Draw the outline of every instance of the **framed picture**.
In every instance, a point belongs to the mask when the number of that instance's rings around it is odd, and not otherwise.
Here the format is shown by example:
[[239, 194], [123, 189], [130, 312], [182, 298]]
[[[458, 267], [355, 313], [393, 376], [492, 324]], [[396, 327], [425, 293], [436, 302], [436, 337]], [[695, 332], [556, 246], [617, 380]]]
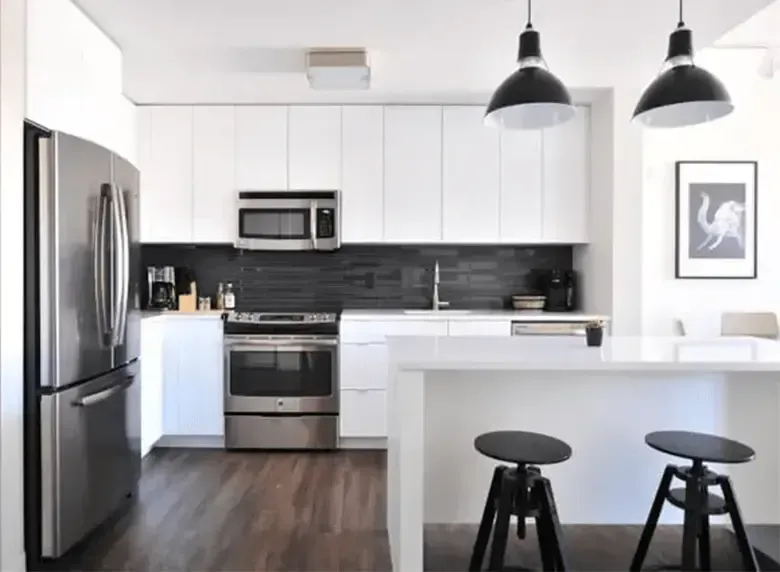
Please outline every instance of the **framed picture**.
[[676, 278], [691, 279], [755, 279], [757, 275], [757, 161], [680, 161], [675, 164], [676, 190], [676, 232], [675, 249]]

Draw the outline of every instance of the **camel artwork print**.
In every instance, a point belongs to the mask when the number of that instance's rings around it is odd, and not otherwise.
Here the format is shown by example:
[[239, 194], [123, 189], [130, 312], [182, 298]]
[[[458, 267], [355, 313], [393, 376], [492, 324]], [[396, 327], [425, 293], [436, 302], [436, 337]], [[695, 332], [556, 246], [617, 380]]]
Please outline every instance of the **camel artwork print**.
[[745, 161], [723, 162], [704, 162], [683, 161], [676, 163], [676, 278], [749, 279], [757, 277], [757, 215], [757, 163]]

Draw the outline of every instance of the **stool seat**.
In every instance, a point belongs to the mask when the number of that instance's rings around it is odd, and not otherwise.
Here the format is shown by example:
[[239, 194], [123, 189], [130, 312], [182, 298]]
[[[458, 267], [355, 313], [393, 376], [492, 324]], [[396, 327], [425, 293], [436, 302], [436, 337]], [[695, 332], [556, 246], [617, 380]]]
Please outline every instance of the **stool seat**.
[[496, 431], [479, 435], [474, 442], [475, 449], [486, 456], [503, 462], [519, 464], [546, 465], [559, 463], [568, 460], [572, 454], [572, 449], [568, 444], [556, 438], [544, 434], [522, 431]]
[[645, 438], [647, 445], [661, 452], [682, 458], [701, 461], [729, 464], [733, 464], [749, 462], [755, 458], [755, 451], [750, 447], [739, 442], [714, 435], [685, 431], [659, 431], [647, 434]]

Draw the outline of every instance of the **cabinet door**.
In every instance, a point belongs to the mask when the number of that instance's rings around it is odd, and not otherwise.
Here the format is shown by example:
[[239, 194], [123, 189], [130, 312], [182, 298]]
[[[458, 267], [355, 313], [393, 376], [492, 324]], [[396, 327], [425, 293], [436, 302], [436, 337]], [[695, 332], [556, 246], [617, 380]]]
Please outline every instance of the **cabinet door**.
[[234, 108], [225, 106], [197, 106], [194, 110], [193, 135], [193, 243], [232, 243], [236, 234], [236, 203], [237, 195], [235, 179], [235, 162], [234, 147], [235, 135]]
[[345, 390], [340, 393], [341, 400], [340, 409], [340, 437], [380, 438], [387, 437], [387, 415], [386, 392], [382, 390]]
[[139, 207], [140, 211], [139, 221], [140, 229], [140, 237], [143, 242], [150, 242], [153, 235], [153, 226], [156, 222], [153, 210], [154, 204], [152, 193], [156, 184], [154, 180], [155, 174], [153, 169], [152, 154], [152, 108], [147, 106], [138, 106], [137, 111], [137, 145], [136, 153], [138, 157], [138, 164], [140, 175]]
[[142, 175], [140, 198], [141, 241], [153, 243], [188, 243], [192, 241], [192, 210], [193, 206], [192, 183], [192, 131], [193, 108], [188, 106], [164, 106], [151, 108], [150, 132], [147, 139], [149, 145], [148, 174]]
[[390, 106], [385, 109], [385, 146], [384, 151], [385, 203], [384, 220], [385, 242], [398, 242], [417, 243], [438, 242], [442, 240], [441, 210], [442, 206], [442, 147], [441, 143], [442, 109], [436, 106]]
[[449, 336], [511, 336], [511, 325], [509, 320], [475, 320], [471, 321], [465, 320], [449, 321]]
[[290, 106], [289, 111], [289, 186], [290, 190], [339, 189], [341, 185], [341, 108], [337, 106]]
[[387, 389], [388, 359], [387, 346], [383, 343], [370, 343], [368, 344], [342, 344], [340, 352], [340, 386], [341, 390], [350, 389]]
[[181, 318], [176, 326], [187, 331], [181, 331], [179, 378], [180, 397], [179, 420], [182, 434], [193, 436], [214, 436], [223, 435], [223, 367], [222, 322], [217, 319], [191, 319]]
[[142, 321], [141, 332], [140, 377], [141, 391], [141, 457], [145, 456], [162, 436], [164, 429], [163, 425], [164, 421], [163, 402], [164, 404], [163, 366], [164, 324], [155, 318]]
[[500, 238], [502, 243], [523, 244], [534, 244], [542, 241], [542, 135], [540, 131], [502, 131], [500, 138]]
[[582, 243], [588, 241], [589, 197], [589, 108], [579, 107], [574, 119], [557, 127], [545, 130], [543, 134], [543, 236], [545, 241], [560, 243]]
[[444, 107], [443, 115], [443, 240], [450, 243], [496, 243], [499, 237], [499, 132], [483, 124], [484, 108], [473, 106]]
[[288, 125], [287, 120], [288, 110], [287, 106], [237, 106], [235, 110], [235, 168], [236, 186], [238, 190], [286, 190], [288, 186], [288, 165], [287, 160], [288, 138]]
[[384, 146], [383, 133], [383, 108], [379, 106], [347, 106], [342, 108], [341, 181], [342, 198], [341, 237], [343, 242], [381, 242], [384, 236], [383, 217], [383, 150]]
[[185, 435], [182, 425], [180, 411], [184, 394], [184, 387], [180, 380], [180, 363], [184, 357], [182, 347], [186, 342], [186, 338], [182, 339], [186, 332], [178, 321], [166, 320], [164, 325], [163, 344], [163, 426], [165, 435], [176, 436]]

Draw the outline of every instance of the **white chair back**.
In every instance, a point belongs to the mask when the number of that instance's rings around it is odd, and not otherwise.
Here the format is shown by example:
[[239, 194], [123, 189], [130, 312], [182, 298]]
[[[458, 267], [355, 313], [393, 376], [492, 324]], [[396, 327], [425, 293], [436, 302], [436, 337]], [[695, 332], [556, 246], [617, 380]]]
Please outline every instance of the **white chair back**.
[[721, 335], [726, 336], [749, 336], [773, 339], [777, 339], [780, 334], [780, 330], [776, 314], [769, 312], [727, 312], [722, 314], [721, 321]]

